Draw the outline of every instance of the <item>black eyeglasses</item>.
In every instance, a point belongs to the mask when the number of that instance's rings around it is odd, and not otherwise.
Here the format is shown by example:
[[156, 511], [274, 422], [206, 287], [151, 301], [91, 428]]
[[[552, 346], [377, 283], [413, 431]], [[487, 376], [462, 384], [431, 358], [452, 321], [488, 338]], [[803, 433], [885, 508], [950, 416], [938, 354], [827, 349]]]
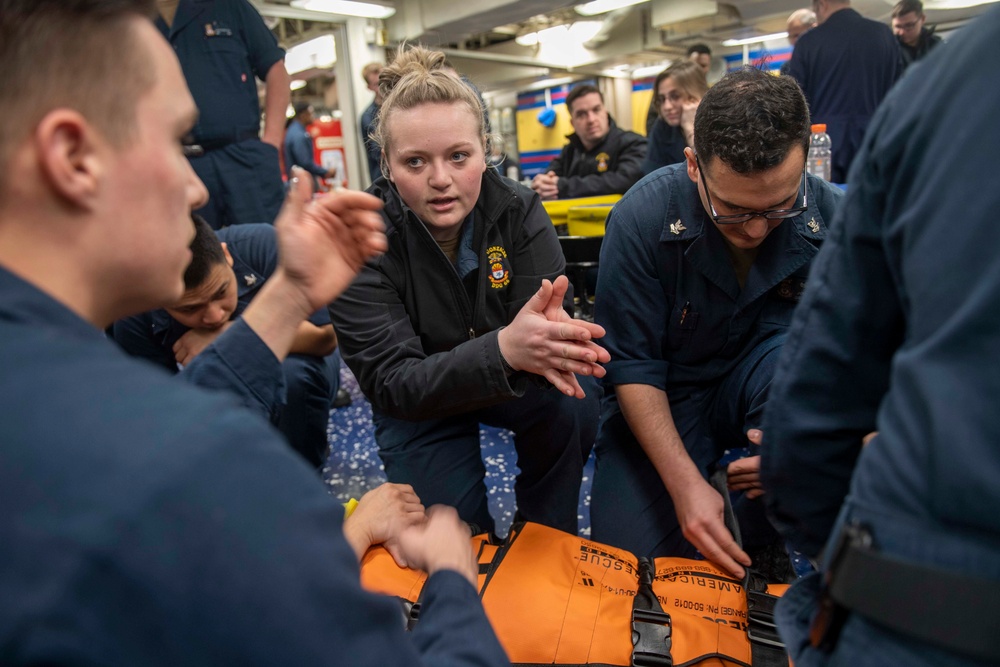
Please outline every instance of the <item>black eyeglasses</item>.
[[696, 162], [699, 172], [699, 176], [706, 194], [713, 221], [717, 224], [743, 224], [757, 217], [762, 217], [766, 219], [786, 219], [795, 217], [807, 211], [806, 170], [804, 166], [800, 188], [802, 199], [802, 205], [788, 209], [775, 209], [751, 212], [733, 215], [719, 215], [712, 202], [710, 193], [703, 175], [703, 170], [696, 155]]

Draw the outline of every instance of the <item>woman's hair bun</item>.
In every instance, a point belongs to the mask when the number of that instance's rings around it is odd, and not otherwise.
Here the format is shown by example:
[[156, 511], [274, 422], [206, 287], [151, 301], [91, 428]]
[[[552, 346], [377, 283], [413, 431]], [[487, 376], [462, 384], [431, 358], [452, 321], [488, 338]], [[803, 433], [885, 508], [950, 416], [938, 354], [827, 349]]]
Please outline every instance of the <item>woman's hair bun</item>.
[[392, 89], [405, 77], [410, 74], [416, 75], [427, 74], [433, 71], [442, 69], [446, 61], [444, 53], [430, 50], [420, 46], [409, 47], [402, 45], [391, 63], [382, 69], [379, 78], [379, 90], [382, 97], [386, 98]]

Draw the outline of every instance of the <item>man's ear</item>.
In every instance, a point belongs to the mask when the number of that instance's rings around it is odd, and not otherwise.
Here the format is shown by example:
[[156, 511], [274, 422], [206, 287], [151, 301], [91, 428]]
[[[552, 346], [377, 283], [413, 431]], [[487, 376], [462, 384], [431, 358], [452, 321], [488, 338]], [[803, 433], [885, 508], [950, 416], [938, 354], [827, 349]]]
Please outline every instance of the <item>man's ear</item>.
[[52, 187], [61, 197], [78, 206], [89, 208], [100, 190], [100, 182], [104, 172], [99, 150], [102, 140], [96, 129], [78, 112], [71, 109], [61, 108], [50, 111], [36, 127], [33, 137], [41, 169]]
[[221, 246], [227, 263], [230, 268], [234, 266], [234, 261], [231, 254], [228, 249], [226, 242], [221, 242]]
[[691, 147], [685, 147], [684, 152], [687, 165], [687, 174], [692, 181], [697, 184], [699, 181], [699, 170], [694, 151]]

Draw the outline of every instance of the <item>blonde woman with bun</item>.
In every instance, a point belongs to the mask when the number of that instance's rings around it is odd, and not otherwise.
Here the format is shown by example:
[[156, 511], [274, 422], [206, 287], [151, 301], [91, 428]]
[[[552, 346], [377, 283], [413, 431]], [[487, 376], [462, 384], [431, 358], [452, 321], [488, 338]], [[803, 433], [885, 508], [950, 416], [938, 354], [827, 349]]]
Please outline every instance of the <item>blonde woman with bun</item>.
[[603, 376], [608, 353], [593, 341], [605, 333], [602, 327], [570, 318], [565, 308], [571, 305], [563, 257], [552, 225], [535, 192], [488, 169], [490, 145], [479, 95], [467, 84], [443, 70], [444, 54], [417, 47], [403, 48], [380, 75], [381, 110], [373, 135], [382, 149], [382, 175], [368, 190], [383, 200], [389, 250], [368, 265], [330, 311], [345, 359], [372, 405], [376, 439], [389, 481], [411, 485], [426, 506], [439, 503], [455, 506], [462, 518], [487, 532], [495, 528], [487, 503], [479, 441], [480, 423], [514, 430], [520, 473], [515, 484], [518, 516], [575, 533], [582, 470], [596, 436], [599, 390], [594, 378]]

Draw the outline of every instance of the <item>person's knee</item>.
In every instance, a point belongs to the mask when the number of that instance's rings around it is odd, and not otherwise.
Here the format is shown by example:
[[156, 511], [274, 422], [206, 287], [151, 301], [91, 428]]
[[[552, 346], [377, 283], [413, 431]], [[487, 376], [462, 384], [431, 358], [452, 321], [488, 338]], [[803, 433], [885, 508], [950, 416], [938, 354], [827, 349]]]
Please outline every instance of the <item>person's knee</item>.
[[290, 405], [297, 401], [317, 401], [324, 400], [328, 405], [332, 397], [333, 390], [330, 377], [325, 366], [326, 362], [323, 358], [306, 355], [293, 355], [288, 356], [282, 366], [285, 377], [287, 390], [287, 403]]
[[564, 432], [579, 432], [581, 441], [587, 443], [588, 451], [593, 445], [596, 438], [600, 414], [601, 389], [599, 383], [593, 382], [584, 387], [586, 394], [585, 398], [579, 399], [554, 393], [554, 399], [549, 415], [554, 429]]

